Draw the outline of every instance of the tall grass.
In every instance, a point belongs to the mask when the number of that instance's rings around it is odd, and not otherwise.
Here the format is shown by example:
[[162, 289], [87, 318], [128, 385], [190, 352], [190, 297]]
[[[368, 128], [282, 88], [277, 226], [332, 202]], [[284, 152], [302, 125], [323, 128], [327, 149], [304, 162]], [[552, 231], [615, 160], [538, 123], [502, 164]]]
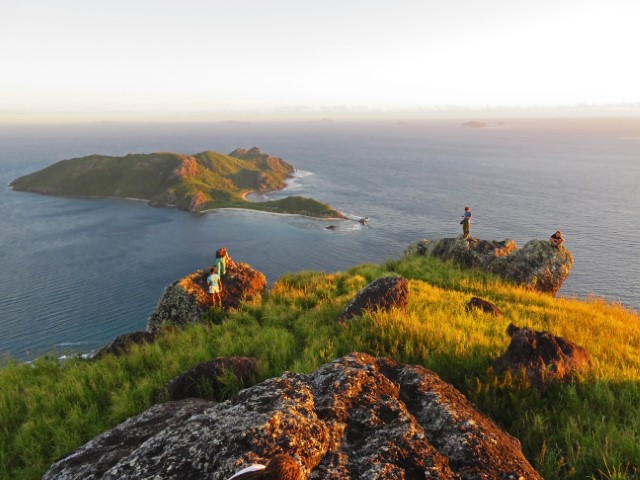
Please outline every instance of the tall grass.
[[[525, 455], [545, 479], [599, 479], [638, 478], [640, 465], [640, 353], [640, 317], [629, 310], [597, 300], [556, 299], [511, 285], [478, 271], [467, 271], [435, 259], [416, 257], [379, 265], [362, 265], [337, 274], [306, 272], [284, 275], [261, 300], [244, 304], [236, 310], [211, 315], [208, 323], [168, 332], [156, 344], [134, 347], [128, 355], [92, 361], [73, 359], [62, 364], [53, 358], [41, 358], [32, 365], [9, 363], [0, 370], [0, 478], [39, 478], [54, 460], [127, 418], [145, 410], [159, 398], [166, 382], [189, 368], [212, 357], [234, 355], [254, 356], [260, 359], [259, 379], [279, 375], [284, 371], [310, 372], [328, 361], [356, 350], [427, 366], [462, 391], [484, 412], [521, 441]], [[510, 322], [558, 334], [585, 347], [594, 358], [594, 371], [575, 382], [538, 391], [517, 375], [496, 375], [490, 365], [506, 350], [509, 340], [505, 330]], [[406, 311], [370, 312], [342, 327], [334, 320], [360, 287], [381, 276], [399, 273], [410, 280], [410, 304]], [[468, 313], [463, 307], [473, 294], [497, 303], [506, 317], [495, 317], [479, 312]], [[242, 386], [235, 379], [224, 377], [222, 395], [228, 397]]]

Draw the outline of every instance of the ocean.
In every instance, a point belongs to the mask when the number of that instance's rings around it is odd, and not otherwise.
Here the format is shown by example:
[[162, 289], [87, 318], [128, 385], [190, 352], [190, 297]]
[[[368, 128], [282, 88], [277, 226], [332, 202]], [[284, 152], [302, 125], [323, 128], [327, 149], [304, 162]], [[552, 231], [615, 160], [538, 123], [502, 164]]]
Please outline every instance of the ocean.
[[[363, 262], [379, 262], [400, 256], [408, 243], [425, 238], [453, 237], [461, 233], [459, 221], [466, 204], [473, 212], [472, 235], [484, 239], [515, 239], [520, 247], [533, 238], [547, 239], [551, 233], [561, 229], [576, 262], [559, 295], [583, 298], [594, 295], [640, 311], [640, 268], [635, 216], [640, 210], [640, 119], [508, 119], [495, 128], [465, 128], [460, 120], [351, 122], [147, 124], [96, 123], [88, 125], [0, 126], [0, 357], [26, 361], [48, 352], [59, 356], [93, 352], [120, 334], [146, 328], [146, 320], [167, 285], [192, 271], [210, 265], [215, 249], [225, 245], [233, 257], [265, 273], [270, 283], [286, 272], [305, 270], [338, 271]], [[324, 201], [353, 218], [370, 217], [367, 226], [353, 221], [332, 221], [231, 210], [195, 215], [173, 209], [148, 207], [143, 201], [63, 198], [11, 191], [9, 181], [63, 159], [98, 153], [116, 155], [162, 151], [193, 153], [209, 149], [227, 153], [238, 147], [255, 147], [291, 162], [299, 171], [286, 189], [268, 196], [305, 195]]]

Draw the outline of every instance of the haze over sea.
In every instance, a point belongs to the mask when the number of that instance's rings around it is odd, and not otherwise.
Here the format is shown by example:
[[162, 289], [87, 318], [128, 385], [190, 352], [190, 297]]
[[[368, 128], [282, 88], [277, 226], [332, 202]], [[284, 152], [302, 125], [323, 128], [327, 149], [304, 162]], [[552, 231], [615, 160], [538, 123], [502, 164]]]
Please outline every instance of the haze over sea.
[[[92, 352], [119, 334], [145, 328], [146, 320], [166, 286], [187, 273], [210, 265], [216, 247], [226, 246], [234, 258], [248, 263], [274, 281], [285, 272], [304, 270], [337, 271], [362, 262], [380, 262], [400, 255], [407, 244], [422, 238], [452, 237], [460, 234], [459, 220], [467, 204], [473, 211], [472, 236], [487, 239], [514, 238], [520, 247], [533, 238], [547, 239], [554, 230], [562, 230], [576, 263], [559, 295], [585, 297], [591, 294], [640, 310], [640, 267], [636, 218], [640, 209], [640, 119], [505, 120], [503, 127], [478, 129], [463, 127], [458, 120], [350, 123], [335, 122], [176, 124], [105, 124], [50, 126], [4, 126], [0, 127], [0, 355], [25, 360], [53, 350], [56, 354]], [[178, 210], [152, 208], [141, 202], [122, 200], [59, 198], [12, 191], [7, 185], [13, 179], [64, 159], [98, 153], [116, 155], [162, 151], [193, 153], [210, 149], [225, 153], [254, 145], [295, 165], [300, 171], [287, 189], [271, 197], [293, 194], [313, 197], [355, 217], [369, 216], [369, 226], [352, 221], [335, 222], [224, 209], [205, 215], [192, 215]], [[338, 230], [326, 230], [329, 225], [338, 225]]]

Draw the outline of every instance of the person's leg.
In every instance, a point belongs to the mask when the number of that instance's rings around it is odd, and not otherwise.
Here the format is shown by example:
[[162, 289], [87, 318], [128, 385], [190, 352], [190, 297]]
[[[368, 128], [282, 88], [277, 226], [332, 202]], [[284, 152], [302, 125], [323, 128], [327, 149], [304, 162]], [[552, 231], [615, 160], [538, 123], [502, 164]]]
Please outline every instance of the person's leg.
[[463, 234], [466, 239], [469, 235], [470, 231], [470, 223], [465, 221], [463, 224]]

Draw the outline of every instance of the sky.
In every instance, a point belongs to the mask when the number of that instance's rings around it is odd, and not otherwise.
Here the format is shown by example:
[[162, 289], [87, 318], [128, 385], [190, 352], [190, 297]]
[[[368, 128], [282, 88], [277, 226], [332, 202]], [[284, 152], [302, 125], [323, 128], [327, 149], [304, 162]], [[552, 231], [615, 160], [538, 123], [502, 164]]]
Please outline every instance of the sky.
[[179, 0], [0, 0], [0, 122], [133, 119], [218, 120], [375, 117], [382, 116], [430, 117], [454, 112], [588, 112], [599, 109], [606, 112], [640, 113], [640, 27], [640, 0], [393, 0], [304, 0]]

